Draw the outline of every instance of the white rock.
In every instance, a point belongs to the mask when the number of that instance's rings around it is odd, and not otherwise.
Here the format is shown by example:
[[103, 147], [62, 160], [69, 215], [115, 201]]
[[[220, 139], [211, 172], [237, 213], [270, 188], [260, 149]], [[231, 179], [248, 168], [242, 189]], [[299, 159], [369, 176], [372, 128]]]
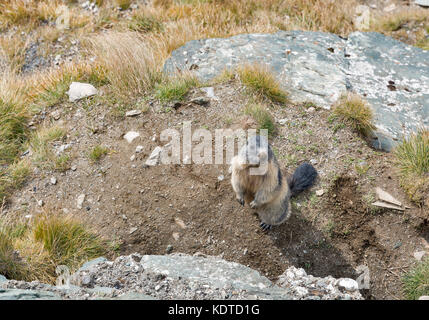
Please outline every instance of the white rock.
[[311, 107], [307, 109], [307, 112], [309, 113], [313, 113], [317, 110], [313, 107]]
[[146, 160], [145, 164], [149, 166], [154, 166], [158, 164], [160, 160], [160, 156], [162, 151], [162, 147], [158, 146], [152, 151], [152, 152], [148, 159]]
[[295, 288], [295, 290], [296, 294], [300, 297], [304, 297], [304, 296], [308, 295], [309, 292], [308, 289], [299, 286]]
[[416, 260], [421, 261], [423, 257], [426, 253], [425, 251], [415, 251], [413, 255]]
[[219, 100], [218, 99], [215, 95], [214, 92], [214, 88], [212, 87], [204, 87], [200, 89], [205, 92], [207, 96], [207, 97], [211, 98], [215, 100]]
[[38, 206], [42, 207], [44, 205], [44, 201], [42, 200], [38, 200], [37, 205], [38, 203]]
[[415, 3], [421, 6], [425, 7], [429, 7], [429, 0], [415, 0]]
[[225, 175], [219, 175], [218, 177], [218, 181], [223, 181], [225, 177], [223, 176]]
[[65, 92], [69, 95], [69, 102], [73, 102], [86, 97], [92, 96], [98, 93], [98, 90], [92, 85], [87, 83], [73, 82], [70, 86], [69, 91]]
[[418, 300], [429, 300], [429, 296], [420, 296]]
[[318, 190], [316, 190], [316, 195], [318, 196], [322, 196], [324, 194], [324, 190], [322, 189]]
[[139, 153], [143, 150], [143, 146], [139, 145], [136, 147], [136, 148], [135, 152], [138, 153]]
[[50, 183], [53, 185], [55, 185], [57, 183], [57, 179], [55, 177], [51, 177], [50, 179]]
[[396, 5], [393, 3], [383, 9], [384, 12], [390, 12], [396, 9]]
[[85, 194], [80, 194], [77, 199], [77, 207], [78, 209], [82, 209], [83, 203], [85, 199]]
[[129, 234], [131, 234], [138, 230], [138, 228], [136, 227], [134, 227], [130, 229]]
[[135, 159], [135, 155], [133, 155], [130, 157], [130, 161], [134, 161]]
[[285, 125], [287, 123], [288, 119], [281, 119], [279, 120], [278, 121], [280, 125]]
[[140, 136], [141, 135], [137, 132], [134, 131], [131, 131], [127, 132], [124, 136], [124, 137], [128, 142], [129, 143], [130, 143], [136, 138]]
[[337, 281], [337, 286], [348, 291], [354, 291], [358, 290], [358, 284], [355, 280], [348, 278], [342, 278]]
[[129, 117], [133, 117], [141, 114], [141, 111], [139, 110], [133, 110], [126, 112], [126, 116]]

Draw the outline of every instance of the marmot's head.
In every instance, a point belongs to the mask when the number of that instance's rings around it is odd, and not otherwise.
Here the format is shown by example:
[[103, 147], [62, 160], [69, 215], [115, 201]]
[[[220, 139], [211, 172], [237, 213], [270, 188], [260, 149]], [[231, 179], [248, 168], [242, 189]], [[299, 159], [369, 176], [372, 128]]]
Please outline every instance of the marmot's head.
[[249, 167], [259, 167], [265, 161], [271, 161], [273, 157], [273, 153], [271, 147], [269, 146], [267, 138], [265, 136], [257, 135], [248, 138], [246, 145], [241, 148], [238, 154], [239, 163], [243, 169]]

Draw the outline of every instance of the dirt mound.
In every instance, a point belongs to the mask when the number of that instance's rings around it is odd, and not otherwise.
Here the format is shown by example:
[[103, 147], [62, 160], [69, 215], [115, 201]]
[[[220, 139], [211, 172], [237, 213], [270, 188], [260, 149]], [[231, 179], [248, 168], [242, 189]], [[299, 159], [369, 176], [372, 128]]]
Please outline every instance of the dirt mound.
[[[413, 251], [425, 249], [427, 243], [421, 233], [415, 227], [422, 224], [422, 210], [408, 203], [391, 169], [390, 155], [373, 151], [352, 131], [330, 118], [330, 112], [310, 105], [270, 106], [270, 112], [278, 122], [278, 134], [271, 139], [274, 151], [284, 172], [292, 172], [302, 161], [311, 161], [319, 172], [319, 179], [313, 188], [293, 199], [292, 216], [286, 223], [265, 234], [260, 230], [257, 215], [248, 207], [241, 207], [236, 200], [229, 181], [228, 165], [161, 165], [153, 167], [143, 167], [144, 162], [156, 146], [166, 144], [159, 141], [159, 133], [168, 127], [180, 130], [184, 121], [191, 121], [194, 129], [203, 127], [212, 132], [216, 129], [251, 123], [244, 118], [242, 110], [249, 98], [235, 82], [214, 86], [215, 97], [207, 107], [189, 101], [205, 94], [196, 88], [177, 109], [153, 100], [148, 101], [149, 111], [135, 118], [119, 118], [112, 116], [98, 96], [76, 103], [66, 103], [55, 108], [61, 113], [58, 122], [68, 129], [67, 141], [73, 169], [62, 173], [39, 169], [28, 184], [12, 198], [8, 210], [23, 216], [41, 211], [38, 200], [61, 211], [73, 213], [88, 222], [104, 237], [120, 242], [119, 254], [163, 254], [174, 251], [192, 254], [200, 252], [240, 263], [256, 269], [273, 281], [291, 265], [304, 268], [309, 275], [357, 278], [356, 267], [366, 265], [370, 270], [371, 289], [366, 292], [366, 298], [401, 298], [400, 276], [414, 264]], [[371, 205], [374, 186], [381, 186], [412, 208], [401, 213], [390, 210], [375, 210]], [[109, 149], [109, 154], [98, 162], [91, 162], [87, 152], [96, 145], [103, 145]], [[139, 132], [140, 136], [130, 144], [122, 136], [131, 130]], [[77, 197], [86, 194], [81, 210], [77, 206]], [[48, 182], [53, 175], [58, 179], [55, 186]], [[142, 145], [142, 150], [136, 154], [137, 145]], [[317, 196], [315, 190], [322, 190], [323, 195]]]

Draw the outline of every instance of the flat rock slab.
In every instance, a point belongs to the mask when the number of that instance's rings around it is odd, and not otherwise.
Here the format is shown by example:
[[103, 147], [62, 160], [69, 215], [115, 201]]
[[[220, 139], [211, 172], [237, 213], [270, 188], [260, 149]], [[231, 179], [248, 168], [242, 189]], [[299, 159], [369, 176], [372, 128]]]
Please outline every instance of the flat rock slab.
[[45, 291], [34, 290], [12, 289], [1, 289], [0, 287], [0, 300], [60, 300], [61, 298], [57, 295], [51, 292]]
[[205, 257], [201, 257], [178, 254], [170, 255], [147, 255], [142, 257], [141, 264], [145, 270], [158, 274], [163, 274], [172, 278], [178, 278], [191, 280], [208, 285], [212, 288], [220, 288], [231, 287], [238, 290], [244, 290], [261, 298], [266, 299], [291, 299], [292, 297], [283, 289], [275, 285], [268, 279], [255, 270], [234, 262], [229, 262], [219, 258], [210, 256]]
[[200, 80], [208, 81], [220, 74], [226, 68], [233, 68], [243, 63], [262, 63], [270, 67], [284, 89], [290, 93], [290, 99], [296, 103], [310, 101], [329, 109], [345, 90], [353, 91], [361, 95], [369, 102], [375, 113], [376, 137], [373, 146], [389, 152], [396, 142], [423, 125], [429, 126], [429, 51], [407, 45], [378, 33], [370, 32], [352, 32], [347, 39], [329, 33], [301, 31], [281, 31], [273, 34], [244, 34], [226, 38], [194, 40], [175, 50], [165, 64], [164, 69], [168, 74], [190, 69]]

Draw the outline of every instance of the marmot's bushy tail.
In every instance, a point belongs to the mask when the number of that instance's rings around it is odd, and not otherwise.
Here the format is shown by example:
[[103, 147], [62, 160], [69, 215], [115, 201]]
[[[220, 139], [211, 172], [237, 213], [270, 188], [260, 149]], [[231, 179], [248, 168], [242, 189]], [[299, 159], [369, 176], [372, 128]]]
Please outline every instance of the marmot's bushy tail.
[[312, 186], [317, 176], [317, 172], [315, 168], [311, 164], [307, 163], [303, 163], [296, 169], [292, 176], [288, 181], [289, 187], [291, 191], [291, 196], [295, 196], [306, 189]]

